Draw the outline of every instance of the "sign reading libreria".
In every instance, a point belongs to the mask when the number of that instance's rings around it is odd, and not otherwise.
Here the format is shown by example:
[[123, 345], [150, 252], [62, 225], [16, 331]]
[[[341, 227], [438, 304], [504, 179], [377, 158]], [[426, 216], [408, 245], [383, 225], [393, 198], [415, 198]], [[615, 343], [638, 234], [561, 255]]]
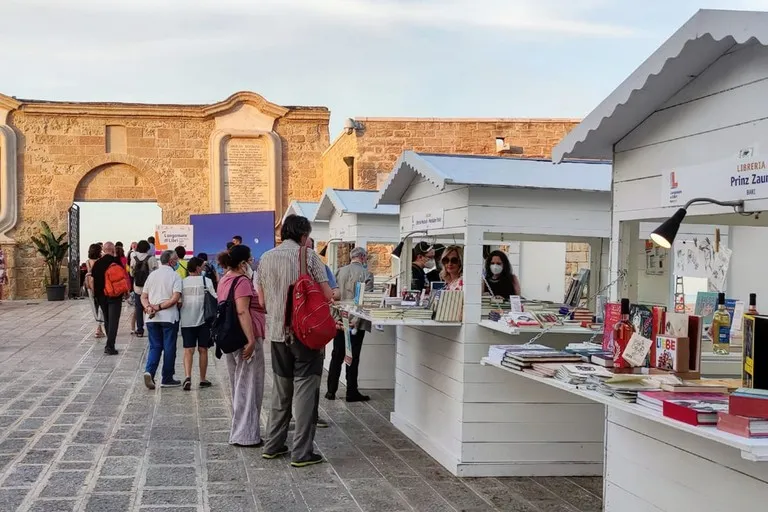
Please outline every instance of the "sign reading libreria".
[[668, 170], [662, 174], [662, 206], [675, 205], [683, 205], [691, 199], [699, 197], [707, 197], [723, 201], [728, 200], [743, 200], [768, 198], [768, 169], [766, 165], [767, 158], [759, 154], [757, 145], [740, 149], [734, 156], [719, 161]]

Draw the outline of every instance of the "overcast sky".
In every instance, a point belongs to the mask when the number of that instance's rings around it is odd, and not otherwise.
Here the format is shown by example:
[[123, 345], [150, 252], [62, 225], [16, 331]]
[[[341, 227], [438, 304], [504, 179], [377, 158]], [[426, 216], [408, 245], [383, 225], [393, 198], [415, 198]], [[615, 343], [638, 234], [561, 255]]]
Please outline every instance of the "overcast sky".
[[768, 0], [336, 0], [1, 0], [3, 65], [0, 83], [1, 92], [22, 98], [91, 101], [123, 101], [181, 103], [218, 102], [237, 90], [252, 90], [282, 105], [324, 105], [332, 110], [332, 137], [341, 127], [344, 118], [359, 116], [510, 117], [580, 117], [586, 114], [700, 7], [768, 9]]

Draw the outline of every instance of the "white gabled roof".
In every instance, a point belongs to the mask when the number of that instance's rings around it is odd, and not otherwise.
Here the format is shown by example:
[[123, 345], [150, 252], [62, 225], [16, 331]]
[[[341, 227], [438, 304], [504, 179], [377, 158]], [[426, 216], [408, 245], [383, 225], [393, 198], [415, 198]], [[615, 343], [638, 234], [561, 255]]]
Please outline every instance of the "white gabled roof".
[[552, 155], [554, 161], [559, 162], [565, 158], [613, 159], [613, 146], [641, 123], [675, 94], [693, 80], [722, 55], [733, 50], [733, 46], [756, 40], [763, 45], [768, 44], [768, 12], [713, 10], [700, 10], [648, 58], [554, 148]]
[[611, 165], [607, 162], [566, 162], [560, 165], [554, 165], [551, 160], [469, 155], [450, 155], [417, 153], [405, 150], [398, 160], [377, 199], [378, 206], [398, 204], [415, 177], [419, 175], [432, 183], [440, 190], [445, 189], [446, 185], [457, 185], [522, 188], [573, 190], [608, 192], [611, 186]]
[[378, 215], [399, 215], [399, 206], [385, 205], [377, 206], [376, 202], [378, 195], [378, 191], [356, 190], [343, 190], [328, 188], [325, 191], [319, 203], [314, 216], [310, 221], [329, 221], [334, 212], [344, 213]]
[[282, 222], [284, 222], [287, 216], [293, 214], [302, 216], [307, 218], [311, 221], [314, 217], [319, 203], [315, 202], [309, 202], [292, 200], [282, 218]]

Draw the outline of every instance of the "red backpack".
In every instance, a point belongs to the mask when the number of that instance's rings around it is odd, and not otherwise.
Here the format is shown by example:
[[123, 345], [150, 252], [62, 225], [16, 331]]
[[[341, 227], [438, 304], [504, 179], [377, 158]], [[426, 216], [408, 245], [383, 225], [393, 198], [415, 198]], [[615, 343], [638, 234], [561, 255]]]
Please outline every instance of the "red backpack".
[[125, 268], [116, 263], [110, 264], [105, 273], [105, 281], [104, 292], [107, 297], [115, 298], [120, 297], [130, 292], [130, 284], [126, 277], [127, 274]]
[[336, 335], [336, 323], [332, 315], [330, 306], [319, 284], [307, 273], [307, 247], [301, 246], [299, 253], [300, 274], [298, 279], [292, 286], [289, 292], [290, 306], [290, 326], [294, 334], [299, 341], [310, 349], [317, 350], [323, 349]]

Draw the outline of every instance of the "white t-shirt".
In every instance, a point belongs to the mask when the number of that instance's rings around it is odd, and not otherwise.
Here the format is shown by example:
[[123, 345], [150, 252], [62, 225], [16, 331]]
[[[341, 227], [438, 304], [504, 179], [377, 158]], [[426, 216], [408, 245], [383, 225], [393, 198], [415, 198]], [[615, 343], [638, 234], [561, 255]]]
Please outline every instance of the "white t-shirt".
[[[156, 271], [150, 273], [143, 288], [143, 293], [148, 295], [150, 305], [157, 305], [170, 299], [174, 293], [182, 293], [182, 279], [172, 268], [167, 265], [161, 265]], [[146, 322], [163, 322], [174, 323], [179, 321], [179, 309], [175, 306], [158, 311], [153, 318], [146, 317]]]
[[[182, 280], [182, 306], [180, 316], [180, 325], [182, 328], [187, 327], [196, 327], [204, 324], [204, 294], [209, 293], [215, 298], [217, 297], [212, 282], [209, 278], [201, 276], [189, 276]], [[205, 286], [202, 284], [205, 279]]]

